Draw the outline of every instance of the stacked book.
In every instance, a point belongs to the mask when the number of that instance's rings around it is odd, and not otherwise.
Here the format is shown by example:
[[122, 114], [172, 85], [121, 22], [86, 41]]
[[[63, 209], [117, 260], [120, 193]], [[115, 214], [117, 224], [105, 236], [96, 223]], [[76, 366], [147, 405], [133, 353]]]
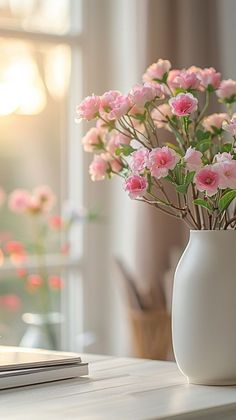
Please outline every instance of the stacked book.
[[43, 383], [78, 377], [88, 375], [88, 364], [82, 362], [80, 356], [75, 353], [62, 352], [14, 347], [0, 346], [0, 390], [10, 388]]

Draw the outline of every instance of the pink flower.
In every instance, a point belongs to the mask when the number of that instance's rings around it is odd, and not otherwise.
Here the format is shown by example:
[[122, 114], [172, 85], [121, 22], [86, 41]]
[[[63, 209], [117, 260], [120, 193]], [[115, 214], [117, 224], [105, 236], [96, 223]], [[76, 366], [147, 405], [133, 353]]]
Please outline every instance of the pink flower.
[[200, 69], [199, 73], [198, 71], [198, 76], [200, 80], [201, 84], [204, 88], [206, 88], [210, 86], [215, 89], [216, 89], [220, 86], [221, 78], [221, 74], [211, 67], [211, 68]]
[[224, 160], [220, 161], [220, 163], [216, 163], [214, 166], [219, 175], [219, 187], [222, 189], [230, 188], [232, 189], [236, 189], [236, 161], [232, 159]]
[[98, 118], [96, 122], [96, 128], [99, 129], [100, 132], [104, 134], [108, 131], [108, 127], [107, 125], [102, 119]]
[[186, 152], [185, 157], [184, 155], [184, 160], [186, 164], [186, 168], [190, 171], [197, 171], [202, 165], [202, 159], [201, 161], [202, 156], [203, 156], [201, 152], [191, 147], [189, 147]]
[[98, 114], [100, 103], [100, 97], [98, 96], [93, 95], [85, 98], [77, 108], [76, 110], [77, 116], [77, 122], [79, 122], [83, 119], [87, 120], [88, 121], [94, 119]]
[[59, 289], [63, 288], [64, 284], [64, 282], [62, 278], [56, 275], [52, 275], [48, 277], [48, 282], [51, 288], [54, 289]]
[[103, 133], [101, 130], [95, 127], [92, 127], [86, 134], [82, 139], [82, 143], [85, 151], [88, 152], [93, 152], [97, 149], [101, 148], [103, 145], [104, 144], [102, 139]]
[[194, 179], [196, 186], [199, 191], [205, 191], [208, 196], [212, 196], [212, 195], [216, 194], [217, 191], [219, 187], [219, 180], [220, 178], [218, 173], [215, 168], [211, 165], [206, 165], [206, 166], [199, 170], [196, 174]]
[[115, 173], [119, 173], [122, 169], [123, 167], [121, 159], [117, 158], [110, 160], [109, 163], [113, 172]]
[[20, 309], [22, 303], [20, 298], [16, 295], [12, 294], [7, 294], [9, 295], [4, 295], [0, 296], [0, 305], [3, 309], [5, 307], [9, 309], [9, 310], [16, 311]]
[[21, 189], [16, 189], [10, 194], [9, 201], [9, 206], [10, 210], [16, 213], [22, 213], [26, 211], [30, 200], [30, 195], [28, 191]]
[[107, 144], [106, 149], [111, 155], [115, 155], [116, 150], [120, 147], [120, 146], [129, 144], [131, 140], [130, 137], [123, 135], [125, 134], [118, 133], [114, 133], [110, 138]]
[[160, 58], [157, 62], [148, 67], [144, 75], [143, 76], [143, 81], [147, 81], [148, 82], [154, 80], [162, 80], [163, 76], [167, 73], [168, 73], [171, 67], [171, 65], [170, 61], [161, 59]]
[[31, 203], [33, 208], [35, 205], [37, 208], [37, 203], [39, 203], [43, 212], [50, 212], [54, 205], [55, 205], [56, 199], [55, 195], [51, 189], [48, 185], [37, 186], [33, 191], [33, 194], [32, 201], [29, 205], [29, 207]]
[[233, 79], [229, 79], [227, 80], [223, 80], [220, 84], [219, 88], [216, 92], [217, 96], [222, 100], [234, 98], [236, 94], [236, 81], [232, 80]]
[[62, 217], [59, 215], [53, 215], [49, 217], [48, 222], [49, 226], [52, 230], [59, 231], [62, 229], [64, 224], [63, 221]]
[[173, 114], [178, 116], [181, 117], [189, 115], [197, 110], [198, 102], [198, 100], [190, 93], [181, 93], [176, 96], [171, 98], [169, 101], [170, 107], [171, 105], [171, 110]]
[[141, 197], [145, 194], [147, 187], [148, 186], [147, 181], [144, 177], [136, 175], [131, 175], [125, 182], [124, 189], [129, 193], [129, 197], [132, 199], [136, 199], [137, 197]]
[[106, 92], [102, 95], [100, 99], [100, 103], [99, 112], [101, 116], [105, 119], [109, 119], [109, 115], [112, 109], [113, 109], [113, 105], [114, 101], [122, 94], [118, 91], [113, 90]]
[[27, 208], [27, 211], [31, 213], [32, 214], [37, 214], [43, 211], [42, 204], [39, 198], [33, 195], [31, 195], [29, 201]]
[[97, 155], [95, 155], [93, 160], [89, 167], [89, 172], [91, 176], [92, 181], [95, 181], [102, 180], [105, 178], [106, 172], [109, 167], [108, 162], [104, 160], [101, 156]]
[[167, 146], [163, 146], [165, 147], [153, 149], [149, 154], [149, 158], [147, 163], [147, 167], [150, 169], [151, 175], [156, 177], [158, 178], [165, 177], [168, 175], [168, 171], [174, 169], [180, 158], [179, 157], [174, 150], [171, 149]]
[[227, 114], [225, 113], [215, 113], [213, 114], [208, 116], [204, 118], [202, 122], [202, 126], [208, 131], [214, 133], [214, 127], [218, 129], [221, 129], [223, 121], [227, 118]]
[[148, 160], [149, 153], [147, 149], [143, 148], [140, 148], [131, 154], [131, 158], [129, 166], [134, 173], [140, 172], [144, 170], [147, 164]]
[[174, 78], [174, 79], [172, 83], [173, 86], [177, 88], [181, 88], [186, 90], [191, 89], [198, 89], [200, 84], [200, 81], [196, 73], [195, 73], [191, 71], [185, 70], [181, 72]]
[[232, 160], [233, 158], [233, 157], [230, 153], [224, 152], [223, 153], [219, 153], [215, 155], [215, 158], [214, 158], [217, 163], [219, 163]]
[[160, 85], [159, 84], [149, 83], [144, 83], [144, 85], [138, 85], [138, 84], [133, 87], [129, 94], [129, 97], [132, 104], [137, 106], [138, 107], [143, 108], [147, 102], [149, 102], [153, 100], [158, 96], [159, 97], [163, 96]]
[[174, 69], [170, 70], [168, 75], [167, 82], [169, 87], [171, 88], [175, 88], [174, 79], [175, 81], [176, 76], [178, 76], [181, 72], [182, 71], [177, 69]]
[[160, 105], [159, 104], [158, 109], [156, 107], [152, 112], [152, 117], [155, 124], [157, 128], [168, 128], [168, 118], [172, 118], [172, 114], [170, 105], [166, 103], [164, 103]]
[[127, 95], [119, 95], [112, 104], [112, 109], [108, 116], [109, 119], [111, 120], [120, 118], [128, 112], [132, 105], [130, 99]]
[[34, 291], [41, 287], [43, 283], [43, 279], [40, 275], [36, 274], [32, 274], [28, 276], [27, 281], [27, 288], [32, 291]]
[[236, 115], [235, 113], [230, 121], [225, 120], [224, 122], [223, 120], [222, 126], [223, 130], [227, 131], [228, 132], [233, 136], [236, 136]]

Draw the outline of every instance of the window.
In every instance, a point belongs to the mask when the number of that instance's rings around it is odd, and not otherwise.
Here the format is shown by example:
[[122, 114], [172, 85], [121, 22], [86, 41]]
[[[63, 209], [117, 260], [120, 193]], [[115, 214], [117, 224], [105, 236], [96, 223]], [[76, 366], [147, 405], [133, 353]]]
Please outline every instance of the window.
[[[75, 207], [81, 204], [81, 192], [79, 183], [74, 185], [75, 170], [78, 166], [79, 152], [78, 141], [75, 137], [74, 118], [75, 103], [79, 98], [74, 96], [74, 92], [80, 92], [81, 76], [81, 26], [80, 19], [82, 11], [81, 2], [76, 0], [0, 0], [0, 130], [1, 134], [0, 147], [0, 184], [7, 194], [18, 188], [31, 190], [40, 185], [49, 185], [57, 197], [56, 213], [61, 214], [65, 198], [70, 199]], [[70, 233], [71, 248], [68, 255], [61, 256], [58, 250], [61, 245], [59, 238], [52, 256], [49, 246], [45, 252], [44, 261], [39, 261], [33, 256], [27, 258], [23, 265], [28, 275], [19, 272], [22, 266], [13, 266], [11, 261], [0, 254], [0, 296], [1, 318], [0, 328], [1, 344], [19, 344], [24, 336], [23, 343], [30, 345], [41, 339], [42, 345], [49, 346], [44, 336], [40, 338], [39, 334], [46, 335], [46, 328], [40, 328], [40, 323], [52, 323], [53, 347], [66, 349], [75, 348], [78, 332], [80, 331], [81, 311], [82, 305], [78, 302], [81, 295], [79, 276], [79, 262], [82, 246], [79, 227], [75, 227]], [[2, 253], [11, 246], [13, 242], [31, 241], [32, 235], [30, 222], [22, 215], [11, 214], [6, 204], [1, 207], [0, 222], [0, 244]], [[35, 314], [40, 296], [36, 277], [32, 279], [32, 275], [38, 275], [39, 266], [47, 271], [47, 283], [49, 278], [51, 282], [43, 299], [50, 299], [53, 314], [47, 322]], [[60, 291], [57, 282], [62, 277], [64, 286]], [[31, 275], [32, 284], [26, 283]], [[44, 272], [41, 277], [46, 277]]]

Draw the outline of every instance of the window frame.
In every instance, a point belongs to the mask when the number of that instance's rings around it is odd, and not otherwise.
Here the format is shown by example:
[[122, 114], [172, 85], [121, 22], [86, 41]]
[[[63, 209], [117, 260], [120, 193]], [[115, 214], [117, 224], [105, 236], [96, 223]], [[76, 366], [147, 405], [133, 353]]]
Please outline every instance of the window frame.
[[[70, 84], [67, 101], [67, 114], [66, 129], [67, 141], [65, 146], [64, 139], [60, 138], [60, 144], [62, 159], [61, 187], [66, 189], [66, 196], [77, 208], [81, 207], [83, 200], [83, 180], [81, 179], [82, 151], [77, 136], [82, 134], [82, 127], [76, 127], [74, 119], [76, 105], [82, 98], [82, 64], [83, 34], [82, 21], [77, 18], [83, 14], [83, 0], [70, 0], [70, 17], [71, 23], [70, 32], [63, 34], [54, 34], [45, 32], [31, 31], [27, 31], [23, 29], [0, 28], [0, 37], [5, 38], [12, 38], [30, 41], [34, 43], [61, 44], [65, 44], [70, 47], [71, 55], [71, 71]], [[83, 227], [74, 228], [70, 238], [71, 246], [70, 255], [65, 257], [58, 254], [48, 254], [46, 257], [46, 266], [49, 271], [53, 269], [60, 269], [67, 273], [66, 285], [61, 294], [61, 305], [62, 315], [66, 322], [61, 324], [61, 338], [60, 349], [65, 350], [82, 351], [83, 315], [82, 265], [83, 245]], [[15, 274], [15, 268], [10, 261], [10, 259], [5, 259], [4, 263], [0, 268], [0, 282], [3, 277]], [[30, 272], [39, 267], [35, 257], [31, 256], [24, 265]], [[64, 156], [66, 156], [66, 164], [64, 164]]]

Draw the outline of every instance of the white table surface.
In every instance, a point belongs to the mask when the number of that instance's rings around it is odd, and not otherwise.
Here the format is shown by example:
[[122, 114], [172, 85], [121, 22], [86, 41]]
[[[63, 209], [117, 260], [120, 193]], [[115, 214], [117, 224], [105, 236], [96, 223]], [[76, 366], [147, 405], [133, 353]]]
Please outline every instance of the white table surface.
[[192, 385], [187, 384], [183, 376], [179, 373], [175, 363], [128, 358], [118, 358], [106, 356], [82, 355], [82, 359], [90, 362], [90, 373], [89, 377], [39, 385], [0, 391], [0, 420], [6, 420], [11, 419], [24, 420], [99, 419], [108, 420], [119, 419], [125, 420], [152, 419], [209, 419], [236, 420], [236, 387], [219, 387]]

